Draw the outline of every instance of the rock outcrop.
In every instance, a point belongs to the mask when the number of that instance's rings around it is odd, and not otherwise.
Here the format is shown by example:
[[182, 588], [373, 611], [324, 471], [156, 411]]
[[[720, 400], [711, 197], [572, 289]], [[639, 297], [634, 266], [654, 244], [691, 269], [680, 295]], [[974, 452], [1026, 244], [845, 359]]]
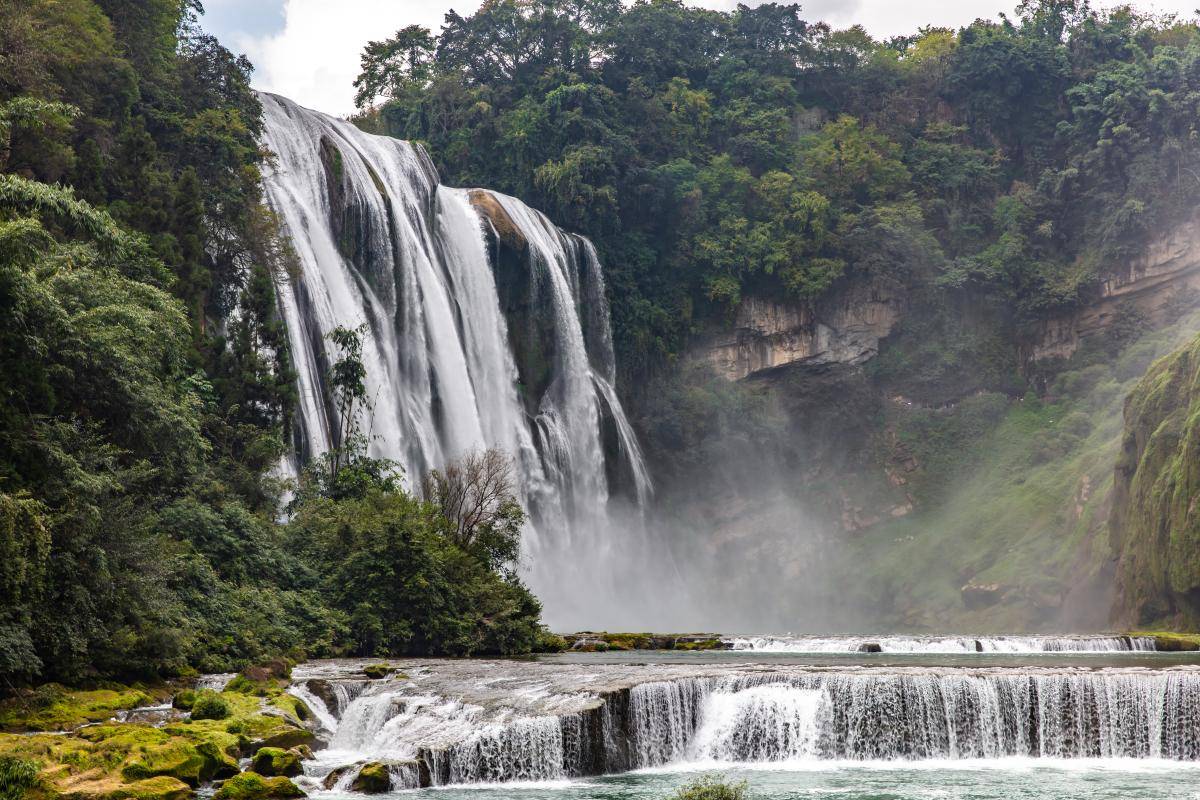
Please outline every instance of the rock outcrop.
[[1111, 545], [1117, 557], [1117, 591], [1112, 621], [1127, 627], [1161, 624], [1193, 628], [1200, 623], [1200, 336], [1188, 345], [1155, 363], [1126, 400], [1124, 439], [1115, 471], [1110, 527]]
[[1189, 223], [1177, 226], [1147, 245], [1141, 256], [1111, 268], [1107, 277], [1091, 290], [1091, 295], [1078, 310], [1040, 322], [1026, 347], [1025, 357], [1030, 361], [1070, 357], [1086, 339], [1106, 331], [1126, 313], [1132, 311], [1153, 327], [1169, 322], [1182, 304], [1187, 303], [1200, 291], [1200, 217]]
[[902, 303], [899, 288], [880, 281], [859, 281], [811, 306], [797, 301], [782, 301], [754, 296], [746, 297], [737, 309], [733, 325], [698, 342], [692, 349], [692, 357], [710, 363], [718, 375], [733, 381], [795, 364], [818, 366], [835, 364], [856, 365], [867, 361], [878, 352], [880, 339], [888, 335], [900, 315]]

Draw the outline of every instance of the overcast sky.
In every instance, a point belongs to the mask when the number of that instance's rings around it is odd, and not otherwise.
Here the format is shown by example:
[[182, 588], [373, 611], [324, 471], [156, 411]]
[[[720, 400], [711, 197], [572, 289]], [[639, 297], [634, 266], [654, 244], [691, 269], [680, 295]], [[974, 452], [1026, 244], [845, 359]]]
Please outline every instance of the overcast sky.
[[[477, 9], [481, 0], [205, 0], [204, 27], [233, 51], [246, 53], [256, 66], [254, 84], [258, 88], [283, 94], [309, 107], [339, 115], [353, 111], [351, 84], [358, 72], [360, 50], [368, 40], [386, 38], [405, 25], [420, 24], [438, 31], [445, 11], [452, 8], [464, 15]], [[999, 11], [1011, 11], [1017, 0], [813, 0], [801, 3], [805, 19], [823, 20], [838, 28], [860, 24], [877, 37], [909, 33], [926, 24], [960, 28], [978, 18], [995, 18]], [[1159, 13], [1176, 13], [1191, 19], [1200, 0], [1134, 0], [1137, 7]], [[735, 8], [737, 0], [688, 0], [699, 6], [722, 9]], [[1102, 0], [1094, 5], [1116, 5]]]

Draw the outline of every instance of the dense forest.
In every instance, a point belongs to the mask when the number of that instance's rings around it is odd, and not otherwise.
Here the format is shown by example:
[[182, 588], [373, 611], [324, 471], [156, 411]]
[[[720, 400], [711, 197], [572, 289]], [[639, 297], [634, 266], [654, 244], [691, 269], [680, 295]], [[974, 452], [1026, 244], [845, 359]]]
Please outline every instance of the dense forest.
[[[368, 458], [364, 433], [352, 430], [289, 491], [275, 469], [287, 451], [296, 388], [273, 288], [291, 266], [291, 249], [261, 197], [261, 106], [250, 87], [251, 65], [202, 32], [197, 0], [65, 0], [0, 5], [0, 677], [6, 684], [222, 669], [274, 654], [511, 653], [547, 645], [537, 603], [511, 568], [523, 519], [502, 454], [477, 453], [432, 475], [397, 475], [395, 465]], [[629, 387], [670, 369], [695, 334], [726, 322], [742, 298], [765, 295], [815, 303], [857, 275], [897, 281], [922, 309], [897, 336], [908, 344], [874, 366], [936, 396], [943, 382], [1021, 395], [1028, 384], [1011, 349], [958, 328], [949, 308], [961, 296], [1000, 312], [1008, 331], [1084, 301], [1107, 265], [1133, 253], [1157, 230], [1191, 213], [1200, 194], [1197, 106], [1200, 101], [1200, 34], [1195, 26], [1122, 9], [1101, 12], [1074, 0], [1023, 1], [1012, 17], [885, 40], [804, 20], [800, 6], [768, 4], [721, 14], [677, 2], [495, 0], [468, 18], [451, 12], [438, 33], [412, 26], [366, 46], [357, 87], [360, 127], [425, 143], [447, 184], [495, 186], [595, 240], [605, 264], [620, 368]], [[360, 331], [338, 329], [333, 380], [341, 409], [364, 403]], [[694, 458], [692, 425], [676, 420], [674, 433], [643, 429], [659, 460]], [[472, 491], [498, 500], [468, 525], [456, 510]]]
[[[514, 507], [504, 463], [489, 473], [500, 500], [464, 526], [444, 499], [482, 490], [471, 480], [489, 454], [477, 454], [437, 475], [437, 502], [416, 501], [404, 488], [422, 476], [397, 476], [390, 465], [366, 458], [362, 435], [352, 435], [301, 480], [286, 526], [277, 522], [283, 488], [275, 477], [296, 392], [275, 304], [273, 276], [287, 267], [288, 248], [260, 197], [261, 108], [249, 84], [251, 66], [198, 28], [199, 3], [170, 0], [69, 1], [0, 4], [0, 537], [0, 683], [174, 674], [187, 669], [219, 670], [277, 654], [528, 652], [540, 635], [538, 603], [506, 568], [523, 518]], [[360, 342], [354, 330], [334, 332], [343, 358], [334, 366], [341, 403], [362, 402]]]
[[[1012, 311], [1017, 324], [1080, 302], [1107, 264], [1136, 251], [1151, 230], [1190, 213], [1199, 194], [1196, 116], [1200, 87], [1200, 33], [1194, 25], [1125, 8], [1101, 12], [1082, 0], [1023, 0], [1012, 17], [878, 41], [859, 28], [840, 30], [803, 19], [801, 6], [770, 3], [720, 14], [672, 0], [539, 2], [503, 0], [466, 17], [450, 12], [439, 34], [414, 26], [366, 47], [356, 88], [363, 126], [426, 143], [445, 180], [452, 185], [485, 185], [512, 193], [595, 240], [607, 266], [620, 362], [637, 375], [679, 354], [691, 333], [722, 319], [748, 294], [817, 299], [850, 275], [880, 274], [930, 296], [931, 309], [964, 292]], [[959, 366], [977, 361], [979, 342], [951, 341], [937, 362]], [[1000, 364], [988, 378], [994, 385], [1011, 378], [1012, 364]], [[924, 322], [933, 331], [942, 321], [935, 312]]]

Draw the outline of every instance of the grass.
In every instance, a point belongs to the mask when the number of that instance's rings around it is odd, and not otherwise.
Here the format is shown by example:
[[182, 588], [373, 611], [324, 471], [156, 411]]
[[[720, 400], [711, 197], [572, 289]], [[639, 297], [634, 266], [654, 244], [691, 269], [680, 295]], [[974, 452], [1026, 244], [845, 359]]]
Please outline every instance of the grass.
[[[1112, 477], [1121, 439], [1123, 401], [1153, 358], [1173, 350], [1193, 335], [1200, 321], [1195, 314], [1171, 327], [1145, 336], [1117, 355], [1092, 364], [1084, 352], [1055, 381], [1047, 398], [1008, 399], [995, 394], [969, 398], [951, 410], [891, 406], [887, 422], [921, 465], [907, 487], [917, 500], [917, 511], [899, 519], [889, 519], [855, 536], [848, 545], [856, 574], [857, 601], [865, 607], [893, 609], [887, 624], [909, 630], [969, 630], [984, 633], [1062, 627], [1061, 605], [1072, 588], [1097, 578], [1111, 554], [1107, 524]], [[969, 583], [999, 586], [1000, 602], [973, 610], [964, 601], [962, 588]], [[1109, 609], [1096, 607], [1094, 625], [1103, 625]]]
[[722, 776], [712, 775], [705, 775], [683, 786], [672, 796], [673, 800], [745, 800], [747, 793], [747, 785], [744, 781], [738, 782], [731, 782]]

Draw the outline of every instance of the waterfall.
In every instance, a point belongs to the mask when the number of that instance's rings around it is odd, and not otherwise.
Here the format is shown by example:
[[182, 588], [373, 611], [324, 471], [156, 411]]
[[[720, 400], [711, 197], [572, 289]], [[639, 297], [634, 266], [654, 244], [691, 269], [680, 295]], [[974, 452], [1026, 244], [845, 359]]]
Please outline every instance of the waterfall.
[[751, 763], [1038, 758], [1145, 758], [1200, 761], [1200, 672], [1189, 667], [1157, 670], [919, 669], [880, 671], [861, 668], [847, 671], [779, 671], [762, 669], [650, 680], [596, 694], [587, 690], [596, 674], [559, 672], [579, 687], [572, 703], [560, 696], [549, 706], [522, 707], [512, 699], [468, 702], [456, 696], [468, 683], [447, 683], [443, 694], [384, 685], [351, 701], [338, 725], [328, 751], [319, 754], [327, 770], [341, 758], [345, 761], [384, 760], [420, 774], [427, 785], [557, 779], [693, 763]]
[[264, 171], [264, 192], [296, 251], [296, 273], [277, 278], [278, 296], [298, 379], [297, 429], [291, 471], [338, 445], [339, 425], [325, 376], [336, 355], [327, 348], [326, 335], [337, 325], [368, 328], [363, 354], [369, 402], [357, 421], [368, 435], [370, 454], [398, 462], [412, 485], [427, 471], [473, 450], [494, 446], [513, 457], [523, 503], [532, 518], [524, 555], [533, 571], [529, 582], [545, 603], [548, 620], [561, 625], [594, 621], [598, 598], [620, 598], [620, 569], [607, 562], [619, 556], [637, 563], [636, 548], [645, 546], [643, 531], [610, 520], [617, 488], [636, 508], [648, 498], [651, 485], [638, 443], [615, 391], [615, 369], [602, 269], [591, 242], [556, 228], [545, 216], [504, 194], [442, 187], [425, 151], [404, 141], [364, 133], [351, 124], [303, 108], [281, 97], [263, 93], [265, 145], [275, 155]]
[[993, 636], [989, 637], [835, 636], [762, 636], [730, 638], [728, 642], [731, 650], [785, 653], [844, 653], [867, 652], [941, 654], [976, 653], [1010, 653], [1014, 654], [1067, 653], [1153, 652], [1156, 648], [1154, 637], [1085, 635], [1081, 636]]

